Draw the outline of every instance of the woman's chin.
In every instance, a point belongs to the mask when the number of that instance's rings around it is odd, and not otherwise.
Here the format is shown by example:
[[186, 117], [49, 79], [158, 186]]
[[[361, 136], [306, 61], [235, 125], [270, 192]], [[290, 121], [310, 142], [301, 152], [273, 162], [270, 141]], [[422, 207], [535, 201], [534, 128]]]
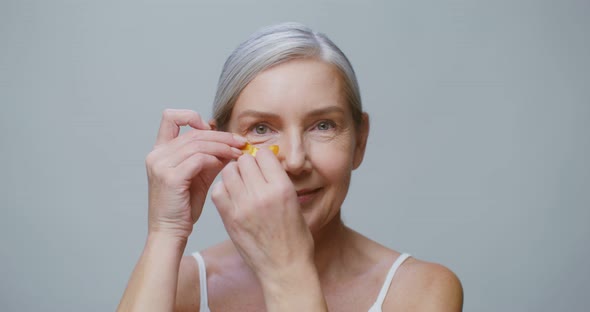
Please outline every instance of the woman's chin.
[[313, 237], [316, 238], [319, 234], [332, 227], [331, 225], [337, 223], [341, 222], [339, 218], [339, 213], [336, 213], [328, 218], [327, 220], [318, 218], [320, 216], [313, 215], [313, 211], [306, 211], [308, 212], [303, 212], [303, 216], [306, 223]]

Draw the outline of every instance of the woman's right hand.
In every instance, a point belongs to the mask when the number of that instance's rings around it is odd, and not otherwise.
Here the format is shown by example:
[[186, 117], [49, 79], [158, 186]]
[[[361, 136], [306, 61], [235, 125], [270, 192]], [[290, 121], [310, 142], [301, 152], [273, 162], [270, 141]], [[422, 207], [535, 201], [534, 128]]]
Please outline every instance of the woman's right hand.
[[[148, 233], [162, 233], [185, 239], [190, 235], [193, 226], [201, 214], [204, 202], [209, 188], [216, 176], [229, 161], [238, 157], [243, 153], [238, 149], [245, 144], [246, 139], [227, 132], [215, 131], [207, 123], [203, 121], [198, 113], [188, 110], [166, 109], [163, 114], [155, 146], [146, 158], [146, 166], [148, 178], [149, 200]], [[194, 128], [179, 136], [180, 126], [188, 126]]]

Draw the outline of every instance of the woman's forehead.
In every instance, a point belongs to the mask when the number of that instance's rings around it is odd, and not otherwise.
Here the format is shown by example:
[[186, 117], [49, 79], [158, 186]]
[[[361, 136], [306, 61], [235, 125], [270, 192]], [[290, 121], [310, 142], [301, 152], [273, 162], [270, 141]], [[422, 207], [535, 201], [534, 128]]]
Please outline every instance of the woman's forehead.
[[324, 106], [342, 106], [343, 109], [347, 109], [341, 76], [335, 66], [316, 59], [299, 59], [286, 62], [268, 69], [259, 74], [246, 86], [237, 99], [232, 114], [232, 120], [238, 117], [242, 111], [251, 110], [259, 110], [277, 113], [294, 113], [299, 111], [316, 110]]

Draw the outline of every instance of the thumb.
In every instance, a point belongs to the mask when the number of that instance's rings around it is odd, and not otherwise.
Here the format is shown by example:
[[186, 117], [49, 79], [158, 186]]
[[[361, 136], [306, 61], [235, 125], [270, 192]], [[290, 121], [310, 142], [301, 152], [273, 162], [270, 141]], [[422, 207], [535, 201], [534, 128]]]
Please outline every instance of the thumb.
[[219, 213], [225, 226], [226, 221], [230, 219], [233, 213], [234, 209], [233, 201], [231, 199], [230, 195], [222, 181], [218, 181], [213, 185], [211, 193], [211, 198]]

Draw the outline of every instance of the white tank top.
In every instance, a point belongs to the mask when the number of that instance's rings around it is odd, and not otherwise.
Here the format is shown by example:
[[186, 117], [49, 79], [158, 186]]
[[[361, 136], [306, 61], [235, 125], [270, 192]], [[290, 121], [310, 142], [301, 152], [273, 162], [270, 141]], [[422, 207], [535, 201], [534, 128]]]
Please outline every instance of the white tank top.
[[[389, 270], [381, 289], [375, 302], [370, 308], [368, 312], [382, 312], [382, 305], [390, 287], [393, 278], [397, 270], [406, 259], [410, 257], [408, 253], [403, 253], [398, 257]], [[207, 286], [206, 269], [205, 263], [199, 252], [192, 253], [198, 264], [200, 281], [200, 312], [210, 312], [208, 304]]]

